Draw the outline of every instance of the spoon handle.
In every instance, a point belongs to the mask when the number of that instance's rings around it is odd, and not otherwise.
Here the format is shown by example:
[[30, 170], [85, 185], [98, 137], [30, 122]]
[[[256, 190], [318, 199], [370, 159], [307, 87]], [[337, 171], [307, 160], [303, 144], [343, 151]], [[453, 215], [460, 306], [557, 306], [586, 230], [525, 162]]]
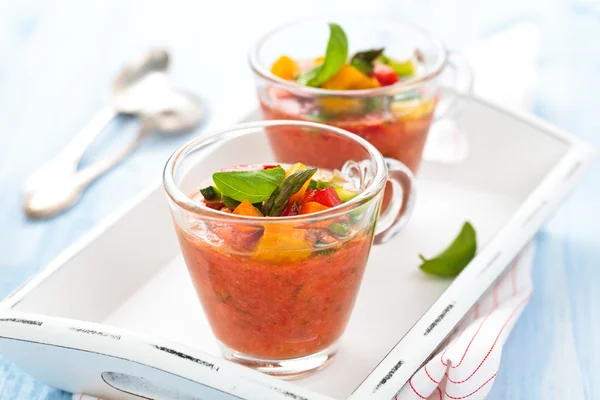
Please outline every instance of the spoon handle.
[[59, 154], [36, 170], [28, 177], [24, 185], [23, 190], [26, 195], [33, 193], [39, 188], [45, 185], [48, 181], [74, 174], [80, 161], [88, 147], [92, 142], [118, 113], [111, 107], [105, 105], [66, 146]]
[[122, 161], [132, 152], [136, 149], [142, 139], [153, 130], [151, 124], [143, 124], [135, 138], [123, 148], [117, 152], [76, 173], [75, 178], [78, 186], [83, 189], [104, 173], [111, 169]]
[[101, 110], [96, 113], [92, 118], [84, 127], [77, 136], [71, 140], [58, 156], [66, 162], [71, 162], [74, 164], [78, 164], [88, 147], [118, 113], [111, 106], [104, 106]]

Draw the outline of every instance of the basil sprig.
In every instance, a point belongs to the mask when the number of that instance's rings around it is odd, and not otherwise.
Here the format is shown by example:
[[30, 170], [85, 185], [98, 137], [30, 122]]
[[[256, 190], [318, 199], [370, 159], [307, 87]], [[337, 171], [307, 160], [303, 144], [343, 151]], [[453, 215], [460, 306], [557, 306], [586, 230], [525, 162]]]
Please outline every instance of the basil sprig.
[[459, 234], [449, 246], [442, 252], [435, 257], [429, 260], [420, 254], [419, 256], [423, 262], [420, 268], [423, 272], [442, 277], [455, 277], [462, 271], [475, 256], [477, 246], [476, 233], [473, 227], [469, 222], [465, 222]]
[[312, 167], [301, 170], [286, 177], [277, 188], [273, 191], [271, 195], [265, 203], [263, 207], [263, 214], [266, 216], [279, 216], [285, 209], [291, 196], [300, 190], [305, 183], [316, 173], [317, 169], [316, 167]]
[[323, 63], [299, 75], [296, 81], [303, 85], [314, 87], [319, 87], [340, 71], [348, 56], [348, 41], [345, 33], [339, 25], [331, 22], [329, 25], [330, 30], [330, 34], [325, 55], [325, 59]]
[[285, 178], [285, 170], [280, 166], [262, 170], [217, 172], [213, 174], [213, 180], [219, 191], [224, 195], [236, 201], [240, 202], [247, 200], [253, 203], [259, 203], [267, 200]]

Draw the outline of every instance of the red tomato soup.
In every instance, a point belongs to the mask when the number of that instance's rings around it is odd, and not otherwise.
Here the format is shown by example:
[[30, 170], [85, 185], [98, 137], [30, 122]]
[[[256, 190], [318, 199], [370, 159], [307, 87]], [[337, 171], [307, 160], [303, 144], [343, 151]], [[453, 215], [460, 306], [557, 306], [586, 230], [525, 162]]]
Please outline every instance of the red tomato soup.
[[[279, 240], [291, 241], [281, 248], [287, 249], [278, 253], [260, 255], [260, 249], [248, 250], [260, 236], [266, 237], [267, 232], [252, 231], [247, 227], [213, 227], [201, 238], [194, 237], [178, 228], [178, 236], [186, 263], [198, 295], [217, 339], [225, 345], [247, 355], [275, 359], [286, 359], [304, 356], [323, 350], [334, 344], [342, 334], [348, 322], [359, 288], [372, 241], [373, 231], [372, 226], [354, 234], [334, 249], [316, 251], [312, 249], [294, 249], [293, 243], [282, 231]], [[213, 238], [211, 231], [217, 233]]]
[[[295, 114], [286, 110], [299, 107], [289, 107], [295, 99], [273, 100], [271, 106], [262, 101], [262, 111], [265, 119], [309, 120], [323, 123], [347, 130], [362, 137], [372, 143], [384, 156], [399, 160], [416, 173], [420, 165], [423, 151], [432, 119], [434, 108], [434, 102], [423, 103], [412, 110], [407, 110], [400, 116], [389, 113], [370, 113], [358, 116], [353, 116], [342, 118], [332, 118], [325, 120], [313, 119], [309, 118], [310, 112], [303, 111]], [[329, 168], [337, 168], [347, 160], [353, 158], [353, 154], [349, 154], [335, 142], [325, 140], [317, 135], [311, 137], [302, 132], [291, 131], [285, 138], [280, 135], [271, 137], [271, 144], [278, 157], [283, 160], [302, 160], [306, 163], [311, 163], [311, 160], [327, 160]]]

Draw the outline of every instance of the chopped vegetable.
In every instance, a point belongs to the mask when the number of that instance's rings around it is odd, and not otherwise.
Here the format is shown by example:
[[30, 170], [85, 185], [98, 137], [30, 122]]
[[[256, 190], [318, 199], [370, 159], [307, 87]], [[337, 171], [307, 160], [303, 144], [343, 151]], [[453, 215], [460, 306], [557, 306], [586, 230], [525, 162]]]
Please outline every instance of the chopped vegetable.
[[288, 206], [286, 208], [283, 212], [281, 216], [294, 216], [299, 214], [300, 206], [301, 205], [297, 202], [289, 202]]
[[240, 202], [227, 196], [222, 196], [221, 198], [221, 202], [227, 207], [232, 210], [236, 208], [240, 203]]
[[399, 79], [395, 71], [390, 66], [383, 64], [376, 64], [373, 71], [373, 75], [382, 86], [388, 86], [393, 84], [399, 81]]
[[415, 72], [415, 67], [412, 61], [408, 60], [401, 62], [395, 60], [382, 54], [378, 57], [377, 61], [389, 66], [393, 69], [398, 76], [402, 78], [414, 76]]
[[310, 201], [302, 204], [299, 211], [299, 215], [310, 214], [329, 209], [330, 207], [324, 205], [314, 201]]
[[363, 73], [358, 69], [348, 64], [343, 64], [340, 70], [328, 80], [322, 84], [323, 88], [331, 90], [355, 90], [376, 88], [380, 86], [379, 82], [375, 79], [368, 76]]
[[285, 209], [291, 196], [300, 190], [306, 182], [310, 180], [317, 170], [318, 169], [313, 167], [304, 169], [292, 174], [284, 179], [271, 194], [263, 207], [263, 214], [266, 216], [279, 216]]
[[366, 51], [362, 51], [354, 54], [350, 61], [350, 65], [358, 69], [366, 75], [372, 75], [374, 66], [373, 64], [376, 59], [382, 54], [384, 49], [382, 48], [380, 49], [375, 49]]
[[354, 192], [349, 190], [344, 188], [345, 187], [335, 185], [333, 187], [335, 191], [342, 203], [344, 203], [352, 199], [358, 195], [360, 193]]
[[[305, 184], [296, 193], [291, 196], [289, 202], [293, 203], [301, 201], [310, 183], [310, 180], [305, 182]], [[294, 163], [286, 172], [286, 176], [290, 176], [294, 173], [298, 172], [307, 168], [304, 164], [300, 163]]]
[[342, 203], [337, 193], [333, 187], [327, 187], [329, 188], [315, 190], [315, 191], [311, 193], [312, 197], [310, 201], [313, 201], [319, 203], [328, 207], [334, 207]]
[[345, 224], [338, 222], [334, 222], [329, 225], [329, 231], [335, 235], [339, 237], [343, 237], [347, 236], [349, 232], [349, 228], [347, 224]]
[[263, 215], [254, 205], [247, 200], [245, 200], [239, 204], [233, 211], [233, 214], [239, 215], [252, 216], [262, 217]]
[[327, 97], [319, 97], [317, 100], [324, 117], [344, 115], [352, 115], [361, 113], [364, 108], [362, 99], [346, 98], [342, 98], [331, 96]]
[[209, 201], [216, 200], [220, 200], [221, 198], [221, 193], [213, 186], [209, 186], [203, 189], [200, 189], [200, 191], [205, 200]]
[[395, 101], [390, 104], [390, 109], [394, 116], [407, 120], [417, 120], [425, 117], [431, 114], [434, 110], [435, 106], [435, 100], [424, 101], [417, 99], [411, 99], [413, 100], [401, 101]]
[[304, 239], [305, 231], [287, 226], [278, 226], [275, 224], [270, 224], [265, 227], [265, 230], [254, 251], [252, 259], [275, 264], [293, 263], [309, 257], [312, 253], [312, 245]]
[[459, 234], [449, 246], [442, 252], [435, 257], [429, 260], [420, 254], [419, 256], [423, 262], [420, 267], [423, 272], [442, 277], [455, 277], [462, 271], [475, 256], [477, 246], [476, 233], [473, 227], [469, 222], [465, 222]]
[[298, 72], [298, 67], [295, 61], [288, 57], [289, 56], [282, 56], [272, 65], [271, 72], [278, 77], [287, 80], [293, 80]]

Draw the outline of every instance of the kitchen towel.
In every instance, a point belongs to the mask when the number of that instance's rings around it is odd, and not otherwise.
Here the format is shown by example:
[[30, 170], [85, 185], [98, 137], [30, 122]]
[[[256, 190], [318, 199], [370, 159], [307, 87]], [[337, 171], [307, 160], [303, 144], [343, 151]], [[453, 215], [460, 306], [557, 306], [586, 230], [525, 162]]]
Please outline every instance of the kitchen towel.
[[[528, 301], [532, 288], [530, 276], [534, 249], [531, 244], [512, 264], [508, 272], [474, 308], [464, 323], [457, 329], [448, 345], [431, 359], [400, 391], [394, 399], [401, 400], [437, 399], [448, 400], [466, 399], [471, 400], [484, 399], [491, 388], [499, 365], [503, 344]], [[521, 23], [489, 39], [472, 51], [465, 53], [475, 73], [474, 94], [509, 108], [525, 111], [531, 108], [531, 97], [540, 42], [538, 28], [530, 23]], [[455, 159], [457, 153], [463, 152], [465, 148], [448, 148], [443, 135], [448, 135], [459, 146], [469, 145], [461, 141], [460, 125], [452, 121], [444, 121], [445, 126], [441, 125], [430, 132], [434, 135], [432, 143], [438, 143], [441, 147], [430, 147], [428, 161], [446, 162], [448, 156]], [[94, 400], [98, 398], [82, 394], [73, 394], [73, 400]]]
[[532, 293], [531, 269], [533, 263], [534, 247], [530, 244], [513, 262], [502, 278], [497, 281], [487, 295], [478, 302], [462, 324], [457, 328], [447, 344], [420, 369], [399, 392], [394, 400], [417, 400], [421, 399], [436, 400], [483, 400], [490, 390], [499, 368], [503, 345], [522, 311], [527, 304]]

